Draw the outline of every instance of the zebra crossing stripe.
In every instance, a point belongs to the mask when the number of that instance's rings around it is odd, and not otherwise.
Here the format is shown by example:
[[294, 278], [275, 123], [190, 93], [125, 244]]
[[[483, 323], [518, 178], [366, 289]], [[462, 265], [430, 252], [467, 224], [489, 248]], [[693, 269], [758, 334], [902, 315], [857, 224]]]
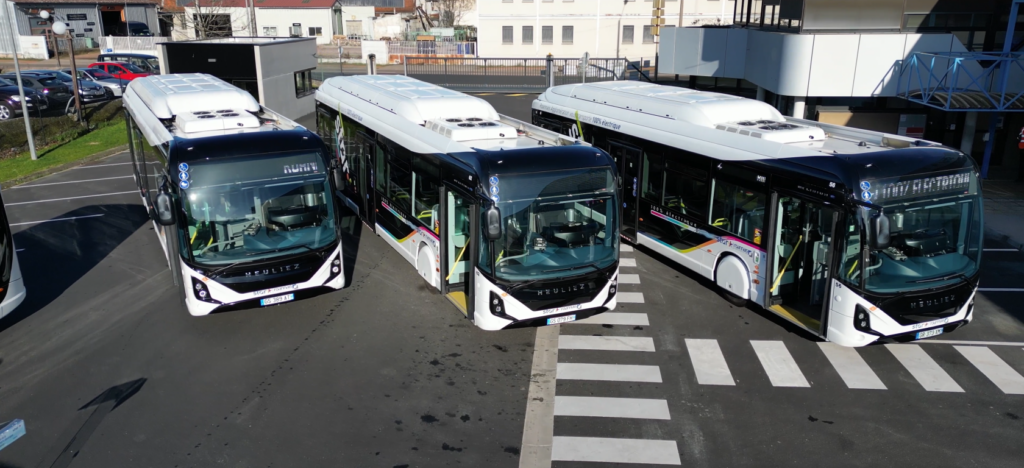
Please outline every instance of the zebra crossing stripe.
[[655, 350], [653, 339], [649, 337], [602, 336], [564, 335], [560, 335], [558, 345], [559, 349], [582, 350], [623, 351], [639, 351], [654, 352]]
[[618, 284], [640, 284], [639, 274], [621, 274], [621, 272], [618, 276]]
[[685, 342], [698, 383], [704, 385], [721, 385], [734, 386], [735, 382], [728, 367], [717, 341], [713, 339], [686, 339]]
[[649, 326], [649, 320], [647, 314], [643, 313], [606, 312], [579, 321], [566, 323], [566, 325], [577, 324], [596, 324], [621, 325], [644, 326]]
[[557, 363], [556, 378], [560, 380], [581, 380], [637, 382], [662, 383], [662, 378], [659, 366], [638, 365], [598, 364], [565, 363]]
[[605, 417], [620, 418], [671, 420], [667, 401], [662, 399], [642, 399], [595, 397], [556, 396], [554, 404], [554, 416], [563, 416]]
[[779, 341], [763, 341], [751, 340], [750, 342], [773, 386], [780, 387], [809, 387], [810, 385], [802, 373], [783, 342]]
[[640, 304], [644, 303], [644, 298], [642, 293], [638, 292], [618, 292], [616, 299], [618, 303], [632, 303]]
[[886, 347], [901, 363], [922, 386], [926, 391], [949, 392], [965, 392], [922, 348], [915, 344], [887, 344]]
[[634, 247], [630, 245], [622, 243], [620, 243], [620, 252], [632, 252], [634, 251]]
[[636, 261], [634, 258], [620, 258], [620, 262], [619, 266], [622, 267], [635, 267], [637, 266]]
[[844, 347], [828, 342], [821, 342], [818, 346], [849, 388], [854, 389], [876, 389], [883, 390], [888, 389], [854, 348]]
[[990, 349], [986, 347], [964, 346], [953, 346], [1003, 392], [1009, 394], [1024, 394], [1024, 378], [1005, 362], [1001, 359]]
[[681, 465], [676, 441], [661, 440], [573, 437], [554, 436], [552, 444], [552, 461], [570, 461], [616, 463], [654, 464], [659, 465]]

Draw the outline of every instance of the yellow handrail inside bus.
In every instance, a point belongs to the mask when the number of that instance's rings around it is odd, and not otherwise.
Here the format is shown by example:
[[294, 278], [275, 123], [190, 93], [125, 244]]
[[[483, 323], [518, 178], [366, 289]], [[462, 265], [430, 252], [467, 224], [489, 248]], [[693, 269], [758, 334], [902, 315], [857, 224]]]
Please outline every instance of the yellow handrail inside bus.
[[448, 275], [447, 275], [445, 280], [448, 281], [453, 273], [455, 265], [460, 261], [465, 251], [468, 246], [468, 241], [465, 246], [462, 249], [457, 257], [456, 261], [452, 264], [452, 268]]
[[793, 257], [797, 251], [802, 240], [802, 235], [799, 237], [795, 247], [787, 259], [785, 264], [783, 268], [775, 280], [771, 289], [770, 292], [773, 293], [776, 291], [783, 276], [788, 268]]
[[855, 261], [848, 272], [847, 276], [849, 277], [851, 275], [858, 264], [859, 260], [855, 260]]
[[495, 263], [496, 263], [500, 262], [503, 257], [504, 251], [501, 251], [498, 256]]

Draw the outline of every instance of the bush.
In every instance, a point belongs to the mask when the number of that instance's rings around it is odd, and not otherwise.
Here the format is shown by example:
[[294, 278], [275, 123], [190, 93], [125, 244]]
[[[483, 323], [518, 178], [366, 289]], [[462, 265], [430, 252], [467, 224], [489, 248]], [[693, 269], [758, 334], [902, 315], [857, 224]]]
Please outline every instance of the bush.
[[[68, 116], [58, 116], [56, 117], [30, 118], [30, 122], [37, 150], [53, 145], [65, 143], [86, 134], [90, 131]], [[0, 160], [9, 158], [28, 151], [27, 135], [24, 129], [24, 122], [22, 118], [17, 118], [0, 123]], [[93, 129], [105, 126], [111, 122], [120, 120], [122, 105], [120, 100], [114, 100], [98, 106], [93, 106], [83, 110]]]

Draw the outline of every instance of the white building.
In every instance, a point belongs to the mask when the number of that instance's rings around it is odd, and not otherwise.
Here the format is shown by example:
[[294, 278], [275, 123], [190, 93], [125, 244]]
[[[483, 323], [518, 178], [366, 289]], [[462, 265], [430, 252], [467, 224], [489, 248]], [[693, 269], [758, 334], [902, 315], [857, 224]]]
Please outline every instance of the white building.
[[[315, 37], [317, 44], [331, 44], [335, 36], [372, 35], [375, 6], [349, 5], [347, 0], [200, 0], [198, 7], [193, 3], [186, 7], [185, 24], [176, 30], [184, 31], [188, 38], [198, 38], [200, 30], [205, 30], [207, 37]], [[252, 18], [256, 23], [251, 26]], [[373, 3], [364, 1], [356, 3]]]
[[[550, 53], [556, 57], [578, 57], [588, 52], [592, 57], [606, 58], [619, 56], [634, 60], [654, 58], [656, 51], [655, 39], [651, 32], [652, 0], [477, 0], [477, 17], [479, 57], [544, 57]], [[734, 0], [684, 0], [683, 22], [687, 25], [706, 24], [730, 24], [733, 15]], [[675, 25], [679, 22], [680, 0], [666, 0], [664, 19], [666, 24]]]

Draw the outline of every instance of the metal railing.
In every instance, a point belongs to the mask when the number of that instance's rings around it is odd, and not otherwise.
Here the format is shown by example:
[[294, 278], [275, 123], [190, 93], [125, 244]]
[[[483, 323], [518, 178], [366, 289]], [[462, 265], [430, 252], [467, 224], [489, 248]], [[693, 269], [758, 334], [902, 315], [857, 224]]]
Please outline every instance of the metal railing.
[[162, 42], [167, 42], [172, 41], [172, 38], [159, 36], [106, 36], [101, 39], [101, 49], [111, 49], [115, 52], [124, 53], [132, 52], [145, 53], [154, 53], [156, 49], [156, 44]]
[[1024, 111], [1024, 53], [973, 52], [951, 52], [947, 53], [914, 53], [900, 64], [897, 85], [897, 95], [912, 102], [949, 111], [974, 111], [981, 110], [1000, 111]]
[[406, 56], [403, 62], [403, 74], [425, 81], [463, 92], [542, 92], [550, 86], [588, 82], [624, 80], [626, 76], [625, 72], [629, 66], [627, 59], [590, 59], [585, 71], [581, 65], [581, 59], [553, 58], [456, 58], [429, 56]]
[[392, 56], [397, 55], [407, 56], [414, 55], [443, 55], [476, 56], [477, 52], [477, 42], [405, 41], [387, 41], [388, 54]]

